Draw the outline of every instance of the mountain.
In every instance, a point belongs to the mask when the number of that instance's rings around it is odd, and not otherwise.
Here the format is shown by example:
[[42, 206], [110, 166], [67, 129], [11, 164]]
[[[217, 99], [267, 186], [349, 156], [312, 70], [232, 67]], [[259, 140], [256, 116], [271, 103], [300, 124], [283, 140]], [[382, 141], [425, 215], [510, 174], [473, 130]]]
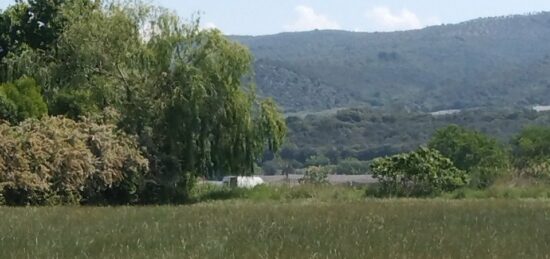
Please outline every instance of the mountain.
[[233, 39], [249, 47], [255, 57], [255, 75], [260, 94], [273, 97], [287, 112], [320, 111], [336, 108], [362, 106], [380, 108], [397, 108], [425, 112], [441, 110], [493, 106], [549, 104], [550, 90], [550, 13], [545, 12], [537, 14], [478, 19], [454, 25], [433, 26], [420, 30], [385, 33], [369, 33], [338, 31], [318, 31], [287, 33], [265, 36], [229, 36]]

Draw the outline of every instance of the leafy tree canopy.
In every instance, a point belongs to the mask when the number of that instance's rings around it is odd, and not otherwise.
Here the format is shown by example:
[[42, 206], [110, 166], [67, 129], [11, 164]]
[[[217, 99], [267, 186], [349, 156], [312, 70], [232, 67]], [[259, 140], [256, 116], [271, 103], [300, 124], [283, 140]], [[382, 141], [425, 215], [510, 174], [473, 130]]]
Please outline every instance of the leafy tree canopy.
[[32, 78], [22, 78], [12, 83], [0, 84], [0, 119], [15, 123], [28, 118], [39, 118], [42, 116], [47, 114], [47, 106], [41, 95], [40, 89]]
[[455, 167], [451, 161], [440, 154], [437, 150], [425, 148], [420, 148], [419, 150], [409, 153], [396, 155], [391, 157], [375, 159], [371, 167], [374, 177], [378, 179], [380, 183], [380, 194], [384, 195], [407, 196], [423, 196], [436, 195], [442, 192], [452, 191], [468, 184], [470, 179], [467, 173]]
[[503, 146], [497, 140], [476, 131], [469, 130], [455, 125], [451, 125], [436, 132], [428, 144], [430, 148], [438, 150], [444, 156], [450, 158], [453, 163], [458, 169], [466, 171], [473, 175], [474, 179], [474, 184], [483, 187], [490, 185], [498, 176], [506, 173], [509, 167], [509, 160], [508, 153]]
[[513, 150], [513, 159], [514, 165], [518, 168], [520, 175], [524, 175], [532, 177], [549, 179], [550, 175], [550, 128], [542, 126], [530, 126], [525, 128], [512, 140]]
[[513, 141], [515, 148], [515, 154], [523, 159], [529, 159], [550, 158], [550, 128], [542, 126], [530, 126], [523, 129]]

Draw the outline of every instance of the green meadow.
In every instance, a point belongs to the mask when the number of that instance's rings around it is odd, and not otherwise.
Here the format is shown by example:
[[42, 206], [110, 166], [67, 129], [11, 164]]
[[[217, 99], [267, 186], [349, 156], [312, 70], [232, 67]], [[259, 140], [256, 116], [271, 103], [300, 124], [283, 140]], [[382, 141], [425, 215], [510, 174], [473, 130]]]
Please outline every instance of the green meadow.
[[526, 199], [488, 199], [450, 200], [440, 199], [334, 200], [322, 201], [317, 199], [305, 198], [290, 200], [242, 200], [215, 201], [183, 206], [125, 207], [52, 207], [0, 208], [0, 250], [4, 258], [263, 258], [548, 258], [550, 254], [550, 203], [544, 200]]

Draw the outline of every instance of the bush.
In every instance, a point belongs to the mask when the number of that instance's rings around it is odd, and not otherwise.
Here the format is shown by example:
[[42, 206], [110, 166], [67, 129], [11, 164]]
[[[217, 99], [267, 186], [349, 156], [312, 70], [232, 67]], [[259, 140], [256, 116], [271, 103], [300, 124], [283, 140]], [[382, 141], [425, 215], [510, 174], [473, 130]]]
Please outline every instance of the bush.
[[449, 158], [458, 169], [465, 171], [471, 175], [472, 179], [471, 183], [473, 187], [483, 188], [493, 184], [495, 180], [509, 171], [510, 167], [508, 152], [498, 141], [483, 134], [478, 132], [465, 129], [455, 125], [446, 128], [438, 130], [434, 135], [428, 144], [429, 148], [437, 150], [444, 156]]
[[436, 150], [421, 147], [418, 151], [410, 153], [396, 155], [391, 157], [376, 159], [371, 166], [373, 173], [373, 177], [379, 179], [379, 191], [381, 195], [398, 196], [403, 196], [407, 197], [414, 196], [429, 196], [451, 191], [464, 186], [469, 183], [469, 177], [464, 171], [457, 169], [449, 159], [444, 157]]
[[18, 126], [10, 126], [6, 124], [0, 124], [0, 189], [8, 205], [36, 205], [59, 204], [96, 203], [126, 204], [136, 202], [142, 179], [148, 168], [148, 161], [142, 156], [134, 139], [116, 131], [113, 125], [99, 125], [89, 121], [77, 122], [68, 119], [56, 117], [45, 117], [40, 120], [26, 120]]
[[39, 87], [33, 79], [24, 77], [12, 83], [0, 84], [0, 119], [15, 123], [28, 118], [39, 118], [47, 113], [47, 106], [41, 95]]
[[533, 177], [541, 179], [548, 179], [550, 176], [550, 127], [533, 126], [525, 128], [512, 142], [514, 149], [514, 164], [518, 169], [521, 175], [524, 176]]
[[518, 166], [517, 170], [518, 176], [537, 179], [537, 181], [543, 180], [550, 181], [550, 159], [545, 159], [540, 158], [534, 159], [524, 160], [520, 162], [517, 162]]
[[316, 166], [312, 166], [307, 168], [304, 175], [299, 181], [300, 183], [305, 184], [310, 184], [317, 185], [328, 184], [328, 172], [325, 168]]

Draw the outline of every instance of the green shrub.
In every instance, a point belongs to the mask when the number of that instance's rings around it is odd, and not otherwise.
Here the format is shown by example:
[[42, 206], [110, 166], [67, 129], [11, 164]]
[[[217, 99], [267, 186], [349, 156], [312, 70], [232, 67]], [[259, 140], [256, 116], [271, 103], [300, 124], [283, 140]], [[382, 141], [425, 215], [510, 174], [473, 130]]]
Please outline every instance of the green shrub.
[[522, 176], [533, 177], [541, 179], [550, 179], [550, 127], [533, 126], [523, 129], [521, 133], [513, 139], [514, 155], [514, 164]]
[[28, 118], [39, 118], [47, 113], [47, 106], [40, 92], [40, 88], [33, 79], [24, 77], [12, 83], [0, 84], [0, 119], [6, 120], [12, 123], [18, 122]]
[[469, 177], [464, 171], [457, 169], [449, 159], [444, 157], [436, 150], [425, 148], [421, 148], [415, 152], [377, 159], [372, 164], [373, 177], [379, 180], [379, 190], [381, 195], [398, 196], [429, 196], [451, 191], [464, 186], [470, 181]]
[[16, 126], [10, 126], [6, 124], [0, 124], [0, 181], [1, 191], [8, 205], [42, 205], [53, 204], [102, 203], [123, 204], [135, 202], [142, 179], [148, 168], [148, 161], [142, 156], [134, 139], [116, 131], [113, 125], [99, 125], [89, 121], [76, 122], [69, 119], [54, 117], [45, 117], [40, 120], [27, 120]]
[[498, 178], [510, 171], [510, 160], [507, 150], [497, 140], [478, 132], [465, 129], [456, 125], [452, 125], [448, 127], [438, 130], [429, 142], [428, 147], [437, 150], [444, 156], [449, 158], [458, 169], [465, 171], [470, 174], [472, 179], [471, 183], [473, 187], [479, 187], [483, 188], [489, 186]]
[[520, 177], [524, 177], [537, 179], [539, 181], [550, 180], [550, 158], [545, 159], [543, 158], [517, 158], [520, 159], [524, 159], [517, 162], [518, 166], [517, 170]]

